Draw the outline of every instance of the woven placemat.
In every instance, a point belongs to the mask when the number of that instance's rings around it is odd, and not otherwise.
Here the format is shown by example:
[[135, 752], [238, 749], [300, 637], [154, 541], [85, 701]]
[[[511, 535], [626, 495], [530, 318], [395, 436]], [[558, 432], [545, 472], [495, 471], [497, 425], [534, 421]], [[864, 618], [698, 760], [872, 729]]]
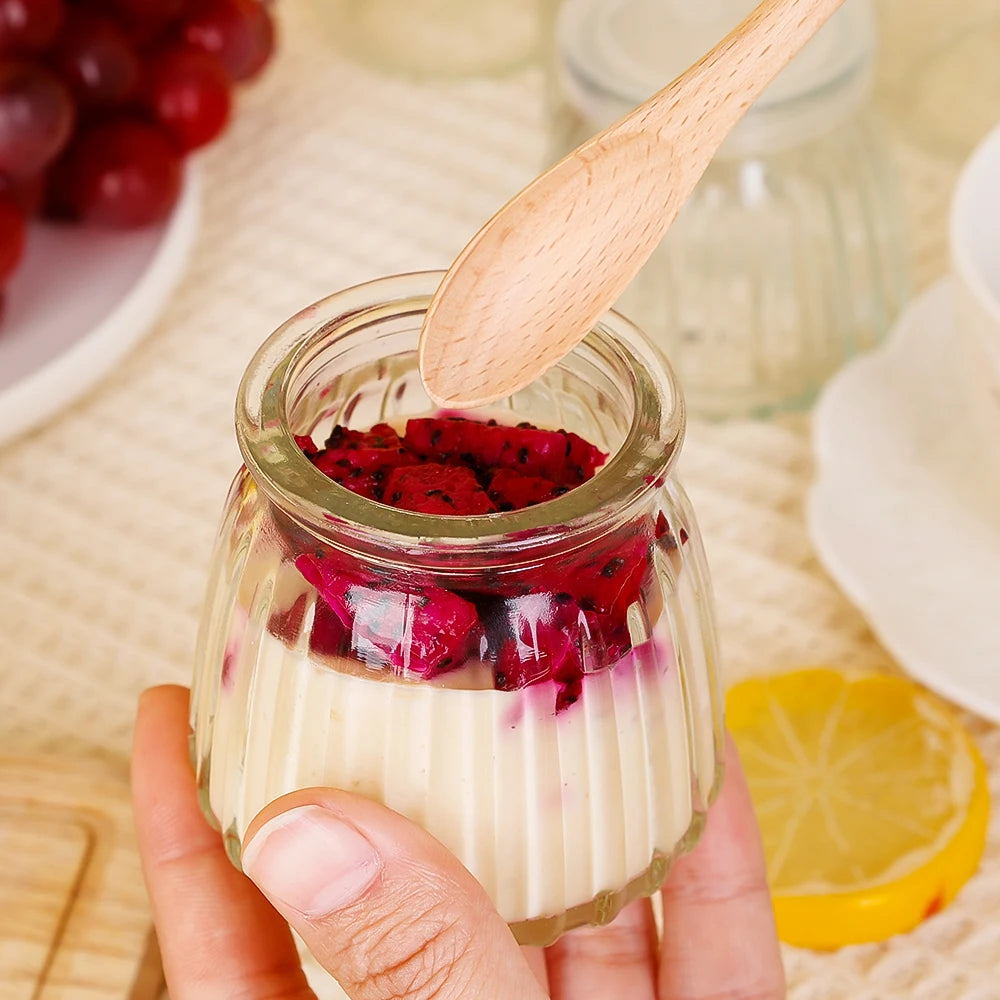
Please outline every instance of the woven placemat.
[[[98, 388], [46, 426], [0, 450], [0, 743], [8, 751], [122, 756], [128, 752], [135, 699], [142, 688], [157, 681], [187, 682], [207, 560], [225, 493], [239, 461], [231, 426], [235, 388], [246, 361], [263, 337], [292, 313], [332, 290], [378, 275], [446, 265], [487, 216], [537, 171], [546, 147], [542, 74], [530, 71], [505, 79], [418, 85], [376, 74], [342, 58], [317, 29], [304, 3], [285, 0], [280, 9], [284, 45], [264, 80], [244, 93], [230, 133], [202, 156], [205, 187], [204, 224], [187, 275], [153, 332]], [[680, 467], [701, 519], [715, 578], [727, 680], [785, 666], [825, 662], [893, 669], [892, 661], [817, 562], [804, 528], [803, 506], [812, 468], [805, 427], [789, 424], [693, 425]], [[981, 1000], [1000, 997], [1000, 835], [994, 821], [982, 870], [950, 908], [907, 936], [877, 947], [848, 949], [833, 955], [786, 952], [793, 1000], [852, 997]], [[926, 285], [945, 268], [944, 209], [957, 165], [899, 140], [897, 148], [910, 210], [915, 286]], [[1000, 730], [969, 720], [991, 769], [993, 794], [1000, 792]]]

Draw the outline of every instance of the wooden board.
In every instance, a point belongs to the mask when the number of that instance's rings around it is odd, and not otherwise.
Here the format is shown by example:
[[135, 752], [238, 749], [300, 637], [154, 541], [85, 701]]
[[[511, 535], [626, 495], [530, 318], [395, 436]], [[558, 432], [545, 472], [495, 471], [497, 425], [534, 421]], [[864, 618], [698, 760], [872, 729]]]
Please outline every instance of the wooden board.
[[163, 992], [163, 981], [134, 839], [126, 769], [93, 763], [79, 764], [61, 759], [0, 757], [0, 956], [0, 1000], [153, 1000]]

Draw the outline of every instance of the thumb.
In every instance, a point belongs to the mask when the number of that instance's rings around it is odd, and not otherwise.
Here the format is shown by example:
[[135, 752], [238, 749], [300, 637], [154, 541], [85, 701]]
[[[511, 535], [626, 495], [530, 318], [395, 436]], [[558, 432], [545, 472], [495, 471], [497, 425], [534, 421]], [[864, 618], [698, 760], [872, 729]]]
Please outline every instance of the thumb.
[[338, 980], [352, 1000], [453, 1000], [486, 997], [496, 1000], [545, 1000], [539, 985], [510, 932], [481, 887], [450, 852], [417, 825], [385, 807], [357, 795], [325, 789], [310, 789], [289, 794], [266, 808], [249, 826], [242, 853], [242, 868], [303, 939], [317, 960]]

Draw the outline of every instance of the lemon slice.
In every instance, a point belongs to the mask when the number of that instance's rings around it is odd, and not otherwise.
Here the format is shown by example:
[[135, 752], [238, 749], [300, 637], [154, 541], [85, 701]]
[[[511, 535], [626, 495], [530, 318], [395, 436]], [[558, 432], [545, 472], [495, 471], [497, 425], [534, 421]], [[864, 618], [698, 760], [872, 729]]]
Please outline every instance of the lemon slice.
[[779, 935], [788, 944], [823, 949], [882, 939], [910, 929], [952, 900], [977, 867], [984, 848], [989, 807], [984, 765], [970, 737], [942, 701], [902, 678], [810, 668], [779, 676], [749, 680], [733, 687], [727, 695], [727, 722], [741, 754], [762, 833]]

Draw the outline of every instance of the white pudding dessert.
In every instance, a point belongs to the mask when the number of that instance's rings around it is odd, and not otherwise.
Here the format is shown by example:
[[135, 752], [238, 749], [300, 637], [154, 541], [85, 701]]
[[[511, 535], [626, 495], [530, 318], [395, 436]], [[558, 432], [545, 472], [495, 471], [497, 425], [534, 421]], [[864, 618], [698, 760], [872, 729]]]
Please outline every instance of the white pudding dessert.
[[659, 636], [624, 655], [614, 666], [585, 677], [578, 701], [557, 714], [550, 682], [515, 690], [462, 689], [425, 681], [387, 680], [356, 662], [316, 656], [265, 631], [258, 637], [245, 635], [231, 643], [226, 678], [218, 697], [211, 739], [208, 796], [213, 814], [234, 818], [229, 833], [241, 840], [252, 818], [269, 802], [294, 789], [319, 785], [353, 791], [383, 803], [416, 821], [449, 848], [482, 884], [510, 924], [557, 915], [639, 879], [659, 858], [661, 869], [693, 823], [692, 766], [684, 701], [669, 639]]

